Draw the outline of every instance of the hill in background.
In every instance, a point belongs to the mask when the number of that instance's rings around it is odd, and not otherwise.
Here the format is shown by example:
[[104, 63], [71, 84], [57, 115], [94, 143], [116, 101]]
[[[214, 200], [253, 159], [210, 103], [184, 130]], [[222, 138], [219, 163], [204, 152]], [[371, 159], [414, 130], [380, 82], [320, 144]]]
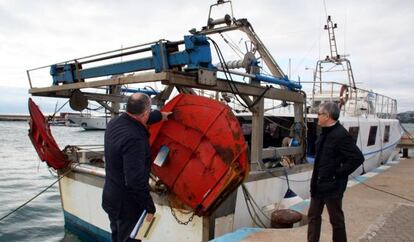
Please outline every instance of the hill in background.
[[414, 123], [414, 111], [408, 111], [406, 112], [405, 112], [397, 114], [397, 119], [402, 123]]

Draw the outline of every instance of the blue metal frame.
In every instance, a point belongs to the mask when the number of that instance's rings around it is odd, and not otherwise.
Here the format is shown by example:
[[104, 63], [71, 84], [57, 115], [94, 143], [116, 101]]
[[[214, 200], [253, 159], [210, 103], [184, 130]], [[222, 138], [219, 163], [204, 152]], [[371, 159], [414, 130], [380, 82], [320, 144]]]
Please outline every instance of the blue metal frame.
[[[55, 64], [51, 66], [50, 73], [52, 76], [54, 85], [73, 83], [82, 80], [90, 78], [121, 74], [154, 69], [156, 73], [168, 70], [174, 67], [181, 67], [186, 66], [186, 70], [195, 70], [199, 68], [215, 69], [211, 62], [212, 61], [210, 45], [206, 36], [202, 35], [193, 35], [189, 36], [184, 36], [184, 40], [185, 50], [178, 52], [168, 53], [167, 48], [167, 42], [161, 42], [151, 46], [151, 57], [149, 57], [117, 63], [110, 64], [83, 69], [80, 63]], [[79, 68], [75, 68], [77, 64]]]
[[160, 93], [159, 91], [153, 90], [142, 88], [133, 89], [129, 88], [123, 88], [122, 87], [121, 92], [128, 93], [144, 93], [151, 96], [152, 95], [156, 95]]
[[289, 80], [287, 76], [280, 78], [271, 76], [267, 76], [259, 74], [255, 74], [255, 79], [261, 81], [285, 86], [292, 90], [296, 89], [300, 89], [303, 87], [299, 83]]

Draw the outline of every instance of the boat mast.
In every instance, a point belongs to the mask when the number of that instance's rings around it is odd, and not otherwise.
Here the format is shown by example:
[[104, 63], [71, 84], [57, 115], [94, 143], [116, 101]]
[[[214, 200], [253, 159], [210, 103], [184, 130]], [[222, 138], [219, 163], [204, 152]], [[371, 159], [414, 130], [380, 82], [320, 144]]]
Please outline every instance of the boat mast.
[[338, 54], [336, 42], [334, 29], [337, 28], [337, 24], [336, 23], [334, 24], [331, 20], [331, 16], [328, 16], [327, 23], [324, 27], [325, 30], [328, 30], [328, 34], [329, 40], [330, 49], [331, 57], [330, 55], [331, 60], [335, 61], [340, 59], [340, 55]]
[[[325, 60], [318, 60], [316, 66], [314, 73], [314, 77], [312, 95], [312, 106], [314, 106], [314, 97], [317, 89], [319, 89], [319, 93], [323, 93], [323, 73], [332, 72], [345, 71], [347, 72], [348, 86], [351, 87], [349, 91], [349, 98], [353, 98], [353, 93], [356, 88], [352, 67], [350, 61], [346, 57], [346, 55], [342, 55], [338, 54], [336, 39], [334, 30], [338, 27], [336, 23], [332, 23], [331, 16], [328, 16], [327, 23], [323, 28], [328, 31], [329, 44], [330, 50], [330, 55], [326, 56]], [[323, 70], [323, 66], [331, 64], [331, 67], [326, 70]], [[336, 66], [342, 66], [342, 70], [336, 69]], [[356, 90], [355, 93], [356, 96]]]

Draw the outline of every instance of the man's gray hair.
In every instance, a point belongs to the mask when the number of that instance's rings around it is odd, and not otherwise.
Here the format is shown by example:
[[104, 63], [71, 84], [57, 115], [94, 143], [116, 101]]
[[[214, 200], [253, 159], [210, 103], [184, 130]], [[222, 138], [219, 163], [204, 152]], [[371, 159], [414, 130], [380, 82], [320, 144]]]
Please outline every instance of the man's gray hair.
[[135, 93], [129, 97], [127, 102], [126, 111], [132, 114], [138, 114], [138, 115], [143, 113], [146, 111], [150, 110], [151, 106], [151, 101], [150, 97], [146, 94], [142, 93]]
[[338, 120], [340, 115], [340, 110], [337, 103], [332, 102], [325, 102], [320, 105], [320, 108], [334, 120]]

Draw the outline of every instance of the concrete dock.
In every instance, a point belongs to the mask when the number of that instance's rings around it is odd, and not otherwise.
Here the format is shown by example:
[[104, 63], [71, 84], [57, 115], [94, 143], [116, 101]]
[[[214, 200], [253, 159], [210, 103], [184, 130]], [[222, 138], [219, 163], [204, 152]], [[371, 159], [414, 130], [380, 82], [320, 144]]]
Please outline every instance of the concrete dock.
[[10, 114], [0, 114], [0, 121], [28, 121], [30, 117], [29, 115]]
[[[355, 181], [350, 181], [343, 202], [343, 207], [345, 214], [348, 241], [414, 241], [414, 159], [411, 158], [389, 163], [378, 168], [362, 176], [356, 177]], [[264, 241], [268, 242], [277, 241], [290, 242], [306, 241], [307, 235], [307, 225], [291, 229], [275, 229], [251, 230], [237, 240], [226, 240], [229, 241], [260, 242]], [[332, 241], [332, 231], [326, 207], [323, 214], [321, 237], [320, 241]]]

